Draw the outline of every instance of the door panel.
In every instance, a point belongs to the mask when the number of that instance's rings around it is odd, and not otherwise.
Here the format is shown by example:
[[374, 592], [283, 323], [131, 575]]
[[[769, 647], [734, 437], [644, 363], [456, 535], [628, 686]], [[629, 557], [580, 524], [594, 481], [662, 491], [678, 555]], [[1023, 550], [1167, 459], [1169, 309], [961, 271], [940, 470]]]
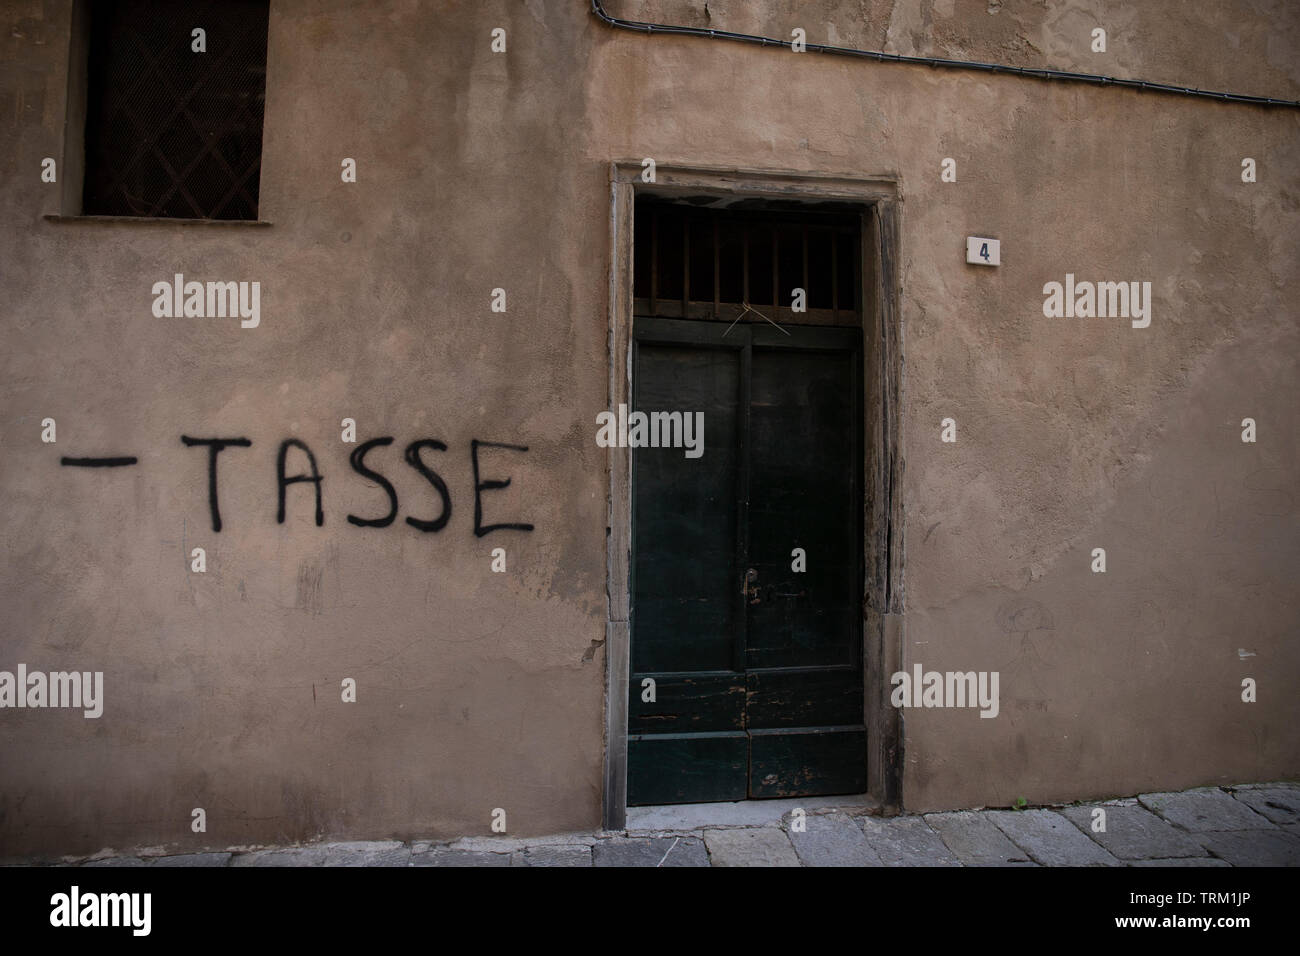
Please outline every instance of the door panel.
[[639, 610], [636, 638], [632, 645], [632, 671], [647, 672], [731, 669], [736, 661], [735, 637], [739, 608], [732, 579], [736, 556], [739, 464], [735, 437], [738, 429], [741, 353], [736, 349], [708, 349], [642, 344], [637, 349], [633, 410], [702, 410], [705, 424], [704, 456], [690, 460], [681, 449], [644, 449], [644, 454], [634, 454], [636, 470], [633, 523], [637, 533], [633, 602]]
[[797, 730], [751, 730], [750, 735], [750, 797], [770, 798], [862, 792], [865, 788], [866, 732], [861, 725], [843, 728], [808, 728]]
[[780, 669], [750, 671], [747, 675], [747, 693], [744, 715], [750, 728], [765, 728], [809, 727], [858, 724], [862, 722], [864, 711], [864, 695], [861, 670], [855, 666], [834, 668]]
[[655, 702], [645, 700], [641, 683], [642, 673], [633, 683], [629, 704], [629, 734], [734, 731], [744, 731], [747, 687], [743, 673], [729, 671], [720, 673], [700, 672], [685, 674], [654, 673], [653, 678], [656, 682]]
[[[784, 332], [773, 327], [638, 318], [634, 328], [633, 409], [705, 413], [705, 455], [688, 460], [680, 448], [633, 448], [632, 662], [629, 688], [628, 805], [859, 792], [867, 786], [861, 643], [861, 336], [857, 330], [796, 327]], [[804, 549], [806, 568], [794, 571], [792, 550]], [[653, 678], [653, 700], [642, 684]]]
[[[629, 740], [628, 761], [628, 782], [629, 804], [644, 805], [701, 802], [727, 802], [745, 799], [747, 795], [748, 751], [748, 736], [744, 731], [723, 733], [649, 735]], [[637, 800], [632, 804], [633, 793]]]
[[[857, 527], [854, 502], [856, 478], [854, 427], [854, 354], [845, 352], [796, 352], [754, 348], [752, 357], [750, 415], [749, 567], [755, 569], [756, 594], [749, 600], [746, 668], [853, 665], [860, 587], [854, 556]], [[794, 548], [805, 551], [806, 571], [792, 570]]]

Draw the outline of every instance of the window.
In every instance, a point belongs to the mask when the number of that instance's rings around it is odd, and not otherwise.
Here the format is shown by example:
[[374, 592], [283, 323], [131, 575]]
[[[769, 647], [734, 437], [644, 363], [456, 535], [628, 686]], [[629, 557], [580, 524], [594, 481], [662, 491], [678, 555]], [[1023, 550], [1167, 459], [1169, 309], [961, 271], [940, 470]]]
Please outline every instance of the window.
[[89, 19], [83, 214], [194, 219], [255, 220], [258, 216], [269, 0], [90, 0]]

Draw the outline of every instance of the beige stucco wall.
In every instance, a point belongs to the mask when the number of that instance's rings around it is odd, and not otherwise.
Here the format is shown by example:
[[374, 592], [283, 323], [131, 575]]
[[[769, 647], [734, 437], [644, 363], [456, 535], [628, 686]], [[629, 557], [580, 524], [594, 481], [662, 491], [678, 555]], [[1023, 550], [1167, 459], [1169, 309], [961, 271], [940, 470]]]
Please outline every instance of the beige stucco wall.
[[[60, 187], [40, 182], [41, 157], [62, 155], [70, 2], [10, 0], [0, 27], [0, 299], [4, 304], [0, 668], [103, 670], [106, 713], [0, 710], [0, 856], [152, 845], [185, 848], [340, 837], [443, 837], [487, 832], [496, 807], [520, 835], [599, 825], [603, 745], [607, 452], [595, 446], [595, 414], [608, 405], [609, 161], [654, 156], [659, 162], [897, 177], [902, 195], [904, 661], [935, 670], [1000, 670], [1002, 715], [922, 709], [905, 713], [904, 807], [918, 809], [1073, 799], [1300, 774], [1296, 381], [1300, 111], [834, 58], [692, 38], [634, 35], [601, 25], [582, 2], [272, 2], [260, 210], [271, 227], [53, 223]], [[1074, 69], [1300, 100], [1300, 15], [1291, 4], [917, 3], [767, 3], [609, 0], [613, 14], [785, 37], [801, 25], [812, 42]], [[262, 282], [262, 323], [152, 317], [150, 286], [179, 272], [190, 278]], [[1044, 318], [1042, 286], [1070, 272], [1080, 279], [1152, 282], [1153, 322]], [[288, 521], [276, 524], [275, 451], [290, 436], [311, 445], [323, 474], [324, 527], [315, 527], [308, 486], [290, 487]], [[400, 518], [386, 529], [352, 527], [345, 516], [382, 514], [385, 495], [351, 471], [338, 422], [355, 417], [360, 438], [396, 437], [366, 458], [397, 486]], [[484, 493], [485, 521], [531, 521], [535, 531], [473, 535], [472, 439], [528, 445], [528, 453], [483, 452], [484, 478], [511, 477], [510, 489]], [[426, 457], [448, 483], [454, 511], [444, 531], [421, 535], [402, 519], [435, 515], [438, 497], [399, 458], [420, 437], [448, 444]], [[208, 524], [206, 450], [183, 447], [180, 435], [252, 439], [220, 455], [221, 533]], [[134, 469], [61, 469], [59, 455], [138, 454]], [[1001, 238], [998, 270], [964, 265], [965, 235]], [[1088, 51], [1094, 25], [1108, 29], [1109, 54]], [[489, 30], [507, 28], [508, 54], [491, 54]], [[342, 157], [358, 159], [358, 183], [339, 182]], [[939, 443], [941, 418], [958, 420], [957, 444]], [[209, 572], [191, 574], [188, 553], [206, 547]], [[58, 420], [58, 444], [40, 443], [42, 418]], [[508, 289], [508, 313], [489, 311], [492, 288]], [[1106, 548], [1108, 573], [1090, 573], [1091, 548]], [[1241, 183], [1242, 157], [1258, 160], [1259, 182]], [[1241, 418], [1258, 421], [1258, 443], [1239, 441]], [[1239, 700], [1245, 676], [1260, 682], [1257, 704]], [[492, 548], [507, 549], [508, 573], [490, 572]], [[340, 702], [342, 678], [358, 681], [357, 704]], [[957, 159], [958, 182], [940, 182], [942, 158]], [[193, 807], [207, 809], [207, 833], [190, 832]]]

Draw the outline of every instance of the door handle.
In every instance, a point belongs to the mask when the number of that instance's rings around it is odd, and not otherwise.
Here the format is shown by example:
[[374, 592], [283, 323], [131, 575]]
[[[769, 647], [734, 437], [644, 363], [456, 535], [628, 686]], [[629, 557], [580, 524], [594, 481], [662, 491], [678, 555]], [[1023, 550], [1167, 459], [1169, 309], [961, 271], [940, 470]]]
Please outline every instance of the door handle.
[[742, 581], [742, 593], [747, 599], [749, 604], [756, 604], [760, 603], [759, 588], [753, 583], [757, 581], [758, 574], [755, 568], [749, 568], [746, 573]]

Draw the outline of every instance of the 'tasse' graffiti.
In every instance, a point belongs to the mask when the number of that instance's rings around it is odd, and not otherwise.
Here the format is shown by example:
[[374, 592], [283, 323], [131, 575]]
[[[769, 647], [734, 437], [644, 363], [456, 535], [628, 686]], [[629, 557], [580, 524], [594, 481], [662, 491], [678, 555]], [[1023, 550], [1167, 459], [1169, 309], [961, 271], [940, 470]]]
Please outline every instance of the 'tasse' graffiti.
[[[314, 517], [317, 527], [324, 524], [322, 487], [324, 476], [310, 447], [300, 439], [288, 438], [280, 443], [276, 459], [275, 474], [278, 500], [277, 523], [285, 522], [287, 491], [294, 484], [309, 484], [314, 492]], [[434, 439], [425, 438], [410, 442], [403, 451], [405, 463], [427, 481], [440, 500], [440, 508], [433, 517], [405, 516], [405, 522], [423, 533], [441, 532], [452, 515], [452, 499], [447, 484], [424, 457], [426, 452], [446, 452], [448, 445]], [[479, 537], [501, 530], [533, 531], [532, 523], [514, 522], [484, 523], [484, 492], [506, 488], [512, 483], [510, 478], [481, 478], [480, 452], [486, 449], [527, 452], [529, 447], [475, 439], [470, 442], [474, 484], [474, 534]], [[356, 445], [349, 458], [353, 471], [375, 483], [385, 492], [389, 500], [388, 513], [374, 517], [347, 516], [348, 522], [361, 527], [387, 527], [395, 521], [399, 511], [399, 501], [396, 489], [388, 477], [366, 464], [366, 457], [373, 449], [392, 445], [393, 436], [382, 436]], [[208, 495], [213, 532], [221, 532], [222, 524], [218, 486], [218, 464], [221, 453], [227, 449], [251, 447], [251, 440], [240, 437], [197, 438], [182, 434], [181, 440], [187, 447], [207, 447]], [[296, 462], [290, 474], [290, 453], [296, 450]]]

